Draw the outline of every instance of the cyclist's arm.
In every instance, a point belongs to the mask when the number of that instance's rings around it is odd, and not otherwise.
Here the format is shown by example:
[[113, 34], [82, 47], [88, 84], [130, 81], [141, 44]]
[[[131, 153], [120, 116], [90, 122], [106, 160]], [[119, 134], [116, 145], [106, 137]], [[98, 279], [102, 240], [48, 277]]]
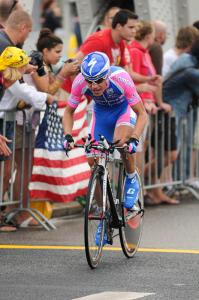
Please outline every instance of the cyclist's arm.
[[136, 124], [134, 128], [134, 134], [137, 139], [139, 139], [140, 135], [141, 135], [147, 122], [148, 118], [146, 111], [140, 97], [137, 92], [134, 83], [131, 78], [129, 74], [126, 72], [121, 70], [121, 72], [118, 72], [114, 79], [118, 84], [124, 91], [124, 94], [128, 102], [131, 107], [135, 112], [137, 115], [137, 120]]
[[70, 96], [68, 98], [67, 102], [67, 106], [65, 110], [62, 123], [63, 123], [64, 133], [66, 134], [70, 134], [72, 133], [73, 123], [73, 115], [75, 110], [81, 101], [81, 100], [83, 93], [84, 88], [86, 84], [84, 79], [81, 73], [75, 78], [75, 79], [73, 82]]
[[70, 134], [70, 135], [72, 134], [72, 130], [74, 121], [73, 116], [75, 109], [76, 108], [74, 108], [69, 105], [67, 105], [65, 110], [64, 113], [62, 122], [63, 124], [64, 132], [65, 136], [66, 134]]
[[137, 103], [131, 106], [131, 107], [136, 114], [137, 115], [137, 119], [133, 132], [133, 137], [139, 139], [148, 121], [148, 116], [145, 109], [143, 104], [142, 101], [141, 101]]

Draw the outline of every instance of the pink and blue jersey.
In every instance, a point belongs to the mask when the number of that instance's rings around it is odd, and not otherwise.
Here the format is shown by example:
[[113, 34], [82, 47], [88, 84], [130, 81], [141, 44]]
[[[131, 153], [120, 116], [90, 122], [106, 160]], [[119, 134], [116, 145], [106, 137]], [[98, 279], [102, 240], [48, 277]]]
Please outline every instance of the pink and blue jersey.
[[90, 99], [93, 99], [94, 103], [93, 110], [93, 114], [91, 124], [91, 133], [93, 137], [98, 140], [99, 134], [103, 134], [109, 141], [112, 141], [115, 128], [118, 126], [125, 125], [134, 126], [136, 121], [136, 115], [132, 109], [134, 105], [141, 101], [134, 84], [129, 74], [123, 69], [119, 67], [111, 66], [111, 72], [107, 80], [107, 88], [101, 96], [95, 96], [89, 88], [82, 74], [79, 74], [75, 79], [73, 83], [71, 93], [68, 99], [68, 103], [71, 107], [76, 108], [81, 101], [83, 95]]
[[81, 100], [82, 95], [86, 96], [93, 99], [96, 105], [113, 106], [120, 104], [123, 102], [127, 102], [131, 107], [141, 101], [134, 84], [130, 76], [123, 68], [111, 66], [111, 73], [108, 78], [108, 85], [105, 91], [102, 96], [94, 96], [88, 86], [81, 72], [75, 79], [73, 83], [71, 93], [68, 100], [68, 104], [74, 108], [76, 108]]

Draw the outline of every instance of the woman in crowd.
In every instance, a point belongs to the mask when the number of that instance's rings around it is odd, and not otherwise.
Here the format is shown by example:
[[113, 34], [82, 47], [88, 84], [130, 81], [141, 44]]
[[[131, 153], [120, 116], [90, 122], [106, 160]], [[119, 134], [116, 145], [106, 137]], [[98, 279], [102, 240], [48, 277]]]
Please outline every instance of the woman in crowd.
[[[59, 70], [58, 74], [54, 74], [52, 66], [56, 64], [60, 61], [63, 48], [63, 41], [57, 36], [53, 33], [47, 28], [43, 28], [40, 32], [38, 40], [36, 45], [38, 49], [31, 53], [32, 60], [34, 64], [38, 65], [38, 71], [32, 74], [28, 74], [24, 75], [24, 81], [30, 85], [34, 86], [38, 91], [48, 93], [52, 95], [58, 94], [61, 86], [66, 77], [77, 73], [79, 69], [79, 65], [77, 61], [69, 62], [64, 63], [63, 67]], [[32, 130], [32, 136], [36, 135], [35, 134], [35, 128], [39, 125], [40, 113], [32, 108], [27, 110], [27, 115], [31, 117], [30, 119]], [[26, 224], [26, 226], [31, 225], [36, 225], [37, 222], [31, 218], [30, 219], [28, 213], [22, 213], [17, 216], [17, 220], [16, 220], [18, 224]], [[18, 183], [20, 179], [20, 173], [19, 171], [15, 181], [15, 186], [14, 193], [18, 199], [20, 192]], [[21, 157], [21, 139], [16, 139], [16, 157]], [[29, 192], [28, 188], [28, 184], [24, 184], [23, 196], [25, 204]], [[20, 136], [22, 136], [23, 126], [19, 125], [17, 127], [17, 132], [21, 132]], [[33, 155], [34, 144], [34, 140], [33, 138], [32, 149], [32, 153]], [[30, 153], [27, 146], [27, 158]], [[49, 107], [47, 108], [45, 116], [47, 115]], [[28, 170], [28, 164], [24, 169]], [[27, 180], [29, 180], [29, 176], [27, 176]], [[40, 134], [40, 128], [39, 130], [39, 136]], [[27, 141], [29, 136], [27, 135]], [[36, 143], [37, 145], [37, 138]]]
[[[154, 67], [149, 53], [149, 49], [154, 42], [155, 34], [154, 27], [151, 22], [144, 21], [140, 21], [136, 29], [135, 38], [129, 45], [130, 52], [132, 61], [133, 71], [145, 76], [156, 76], [156, 79], [149, 83], [157, 88], [154, 91], [141, 93], [140, 94], [144, 104], [147, 111], [150, 115], [155, 115], [160, 110], [164, 111], [165, 113], [169, 113], [171, 110], [171, 106], [163, 102], [162, 97], [162, 80], [161, 76], [156, 74], [156, 71]], [[145, 202], [150, 205], [164, 203], [172, 204], [176, 204], [179, 202], [175, 199], [173, 199], [166, 195], [161, 188], [152, 188], [147, 194]], [[159, 178], [161, 171], [156, 172], [159, 167], [155, 158], [155, 154], [154, 143], [151, 143], [153, 156], [150, 160], [145, 167], [145, 177], [149, 176], [149, 170], [151, 173], [152, 183], [154, 184], [157, 179]], [[165, 146], [165, 151], [168, 151], [165, 154], [164, 165], [166, 166], [169, 161], [175, 160], [177, 156], [175, 146], [173, 150], [168, 156], [169, 149]], [[143, 161], [143, 155], [142, 157], [138, 157], [138, 161]], [[159, 146], [159, 140], [158, 143]]]
[[[56, 64], [60, 61], [62, 53], [63, 47], [63, 41], [57, 36], [52, 33], [50, 29], [44, 27], [40, 32], [40, 34], [37, 43], [37, 50], [43, 55], [43, 59], [45, 67], [46, 75], [48, 76], [39, 76], [37, 72], [32, 75], [32, 84], [34, 84], [38, 90], [48, 92], [54, 95], [58, 91], [64, 81], [66, 77], [71, 76], [78, 73], [79, 69], [79, 65], [78, 61], [66, 62], [61, 69], [58, 74], [55, 75], [51, 66]], [[25, 77], [26, 81], [28, 79]]]
[[44, 28], [48, 28], [53, 32], [57, 29], [63, 28], [62, 27], [62, 19], [61, 10], [56, 0], [45, 0], [47, 1], [43, 1], [41, 9], [42, 9], [41, 15], [41, 19], [42, 27]]

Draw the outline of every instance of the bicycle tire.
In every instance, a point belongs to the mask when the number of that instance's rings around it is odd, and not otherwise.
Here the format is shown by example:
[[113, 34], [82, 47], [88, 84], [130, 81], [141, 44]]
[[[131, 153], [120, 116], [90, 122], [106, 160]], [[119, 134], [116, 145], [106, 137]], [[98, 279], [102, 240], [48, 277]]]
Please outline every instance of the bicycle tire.
[[123, 207], [124, 189], [124, 175], [121, 182], [121, 186], [123, 187], [121, 190], [120, 198], [122, 209], [122, 215], [124, 223], [124, 227], [123, 225], [119, 230], [120, 241], [122, 249], [124, 254], [127, 258], [131, 258], [134, 256], [138, 249], [140, 243], [142, 232], [143, 225], [144, 207], [143, 191], [141, 179], [139, 174], [136, 170], [136, 175], [139, 183], [140, 189], [139, 198], [136, 205], [138, 211], [136, 214], [135, 212], [131, 214]]
[[[91, 269], [96, 268], [99, 263], [101, 259], [103, 247], [103, 240], [105, 228], [105, 218], [103, 217], [102, 208], [102, 172], [99, 167], [94, 169], [90, 178], [87, 195], [85, 211], [84, 234], [85, 249], [87, 261]], [[102, 229], [101, 234], [98, 245], [96, 245], [95, 237], [98, 226], [101, 221], [102, 223]], [[98, 189], [98, 195], [97, 200], [95, 199], [96, 189]]]

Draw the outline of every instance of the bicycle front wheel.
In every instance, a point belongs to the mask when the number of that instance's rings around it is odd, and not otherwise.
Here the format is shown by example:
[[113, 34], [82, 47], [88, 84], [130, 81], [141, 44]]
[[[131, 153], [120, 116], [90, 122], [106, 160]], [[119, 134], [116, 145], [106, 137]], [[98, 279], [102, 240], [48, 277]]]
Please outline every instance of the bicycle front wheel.
[[[122, 250], [126, 257], [130, 258], [134, 256], [134, 255], [137, 251], [141, 238], [143, 224], [144, 206], [143, 192], [141, 180], [139, 175], [137, 171], [136, 175], [139, 183], [140, 190], [139, 194], [139, 198], [136, 204], [135, 208], [136, 210], [132, 212], [128, 211], [124, 208], [122, 206], [122, 210], [124, 225], [119, 230], [120, 239]], [[121, 191], [121, 202], [123, 202], [124, 196], [124, 185], [123, 183], [123, 188]], [[124, 183], [124, 178], [123, 181]]]
[[[102, 255], [103, 243], [104, 234], [105, 230], [105, 219], [103, 215], [103, 205], [102, 182], [102, 174], [101, 169], [97, 167], [93, 172], [91, 176], [88, 189], [86, 205], [85, 210], [84, 236], [85, 244], [85, 248], [87, 261], [89, 265], [92, 269], [97, 267]], [[101, 223], [101, 232], [98, 236], [98, 238], [96, 241], [96, 234], [100, 221]]]

